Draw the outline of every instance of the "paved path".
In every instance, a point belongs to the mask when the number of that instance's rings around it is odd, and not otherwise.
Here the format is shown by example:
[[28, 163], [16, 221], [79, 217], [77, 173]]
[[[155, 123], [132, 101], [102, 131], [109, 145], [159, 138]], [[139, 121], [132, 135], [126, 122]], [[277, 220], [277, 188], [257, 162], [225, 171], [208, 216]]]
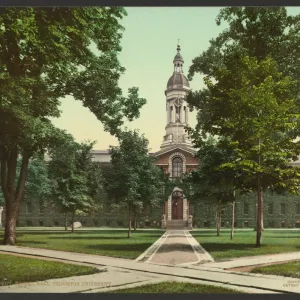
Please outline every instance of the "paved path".
[[[94, 255], [42, 249], [37, 249], [25, 247], [11, 246], [0, 246], [0, 251], [26, 254], [34, 256], [47, 257], [69, 261], [93, 264], [97, 266], [105, 266], [111, 273], [116, 272], [127, 271], [129, 272], [124, 278], [129, 281], [130, 275], [137, 277], [131, 281], [134, 285], [140, 280], [144, 282], [149, 282], [149, 275], [154, 280], [175, 280], [179, 281], [188, 280], [195, 280], [199, 283], [214, 284], [225, 285], [232, 288], [241, 289], [246, 292], [255, 290], [260, 292], [295, 293], [300, 293], [300, 282], [295, 279], [291, 285], [291, 278], [286, 278], [278, 276], [255, 274], [248, 274], [226, 271], [216, 268], [210, 268], [210, 270], [190, 268], [185, 267], [161, 265], [149, 263], [137, 262], [131, 260], [119, 259]], [[19, 286], [7, 287], [0, 287], [0, 292], [19, 292]], [[38, 291], [31, 286], [21, 290], [23, 292], [34, 292]], [[110, 274], [112, 285], [118, 280], [116, 274]], [[98, 278], [101, 282], [105, 282], [109, 280], [105, 275], [101, 278], [101, 274], [97, 274]], [[92, 289], [84, 289], [90, 292]], [[63, 281], [68, 280], [64, 277]], [[210, 264], [205, 264], [206, 267]], [[58, 293], [58, 290], [53, 291]]]
[[300, 252], [287, 252], [289, 253], [284, 253], [268, 255], [255, 256], [247, 257], [236, 258], [232, 260], [221, 262], [217, 262], [206, 264], [201, 265], [202, 268], [207, 267], [221, 269], [230, 269], [251, 266], [269, 264], [282, 262], [282, 263], [290, 261], [300, 260]]
[[[187, 231], [179, 230], [173, 230], [167, 232], [154, 245], [158, 245], [158, 247], [153, 249], [152, 247], [148, 248], [151, 255], [147, 261], [147, 262], [152, 263], [168, 265], [186, 265], [198, 263], [203, 262], [214, 261], [211, 257]], [[146, 250], [145, 257], [148, 254], [148, 250]]]

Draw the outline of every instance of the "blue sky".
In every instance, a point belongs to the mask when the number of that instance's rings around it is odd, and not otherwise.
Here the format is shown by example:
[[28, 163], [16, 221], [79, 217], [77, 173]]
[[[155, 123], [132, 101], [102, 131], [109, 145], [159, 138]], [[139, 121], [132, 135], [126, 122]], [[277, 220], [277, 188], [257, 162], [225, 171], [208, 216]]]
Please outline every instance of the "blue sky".
[[[125, 29], [121, 43], [122, 51], [119, 56], [121, 64], [127, 69], [118, 84], [126, 94], [129, 87], [135, 86], [139, 88], [140, 96], [147, 99], [147, 103], [141, 110], [140, 119], [124, 124], [131, 129], [138, 129], [148, 138], [151, 151], [158, 151], [165, 131], [166, 121], [165, 90], [167, 82], [173, 71], [173, 59], [176, 53], [177, 42], [180, 38], [181, 50], [184, 61], [183, 73], [187, 74], [193, 59], [207, 49], [210, 39], [215, 37], [225, 28], [227, 24], [216, 25], [215, 19], [221, 8], [214, 7], [131, 7], [126, 9], [128, 14], [121, 22]], [[77, 141], [90, 140], [98, 141], [93, 149], [108, 149], [109, 145], [117, 145], [117, 140], [103, 129], [102, 125], [90, 111], [82, 106], [81, 102], [75, 100], [71, 97], [62, 98], [62, 113], [61, 117], [53, 121], [56, 126], [65, 129], [75, 137]], [[190, 84], [192, 89], [197, 90], [204, 86], [200, 76], [196, 76]], [[289, 14], [300, 14], [300, 7], [287, 8]], [[190, 125], [194, 126], [196, 114], [194, 111], [189, 117]]]

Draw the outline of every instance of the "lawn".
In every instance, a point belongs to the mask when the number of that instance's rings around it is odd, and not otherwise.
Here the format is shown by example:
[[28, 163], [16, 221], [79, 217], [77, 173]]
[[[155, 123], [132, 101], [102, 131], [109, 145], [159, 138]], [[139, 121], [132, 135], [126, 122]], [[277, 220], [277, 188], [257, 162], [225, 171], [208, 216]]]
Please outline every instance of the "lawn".
[[74, 276], [94, 274], [99, 272], [99, 270], [95, 268], [87, 266], [83, 266], [52, 261], [21, 257], [10, 255], [4, 254], [0, 254], [0, 286], [8, 285], [25, 282], [30, 282], [39, 281], [56, 278], [61, 278]]
[[230, 240], [230, 230], [226, 229], [222, 229], [220, 237], [216, 235], [216, 230], [195, 230], [191, 232], [194, 237], [201, 245], [216, 261], [226, 260], [239, 257], [260, 255], [280, 253], [300, 251], [300, 230], [288, 230], [290, 229], [279, 230], [265, 229], [262, 236], [262, 247], [255, 247], [256, 237], [256, 232], [252, 230], [236, 230], [233, 240]]
[[241, 292], [231, 289], [209, 285], [196, 284], [180, 282], [161, 282], [163, 283], [144, 285], [139, 287], [124, 289], [117, 290], [108, 292], [109, 293], [162, 293], [172, 293], [176, 294], [187, 293], [198, 293], [209, 294], [232, 293], [236, 293], [240, 294]]
[[[74, 233], [67, 231], [55, 229], [31, 228], [17, 228], [16, 245], [21, 246], [32, 247], [83, 253], [123, 258], [134, 259], [144, 252], [149, 247], [164, 233], [160, 230], [137, 230], [136, 232], [132, 231], [132, 238], [127, 238], [127, 229], [82, 229], [78, 230]], [[3, 244], [3, 230], [0, 233], [0, 244]]]
[[251, 273], [255, 273], [268, 274], [282, 276], [287, 277], [300, 278], [300, 261], [296, 261], [298, 262], [293, 262], [273, 265], [261, 267], [257, 267], [251, 270]]

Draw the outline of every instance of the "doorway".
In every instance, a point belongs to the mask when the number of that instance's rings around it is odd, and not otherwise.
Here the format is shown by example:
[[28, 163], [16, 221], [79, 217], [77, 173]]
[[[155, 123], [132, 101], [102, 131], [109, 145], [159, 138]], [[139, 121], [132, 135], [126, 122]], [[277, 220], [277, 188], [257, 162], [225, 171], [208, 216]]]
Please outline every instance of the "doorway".
[[175, 191], [172, 195], [172, 220], [183, 220], [183, 193], [178, 191]]

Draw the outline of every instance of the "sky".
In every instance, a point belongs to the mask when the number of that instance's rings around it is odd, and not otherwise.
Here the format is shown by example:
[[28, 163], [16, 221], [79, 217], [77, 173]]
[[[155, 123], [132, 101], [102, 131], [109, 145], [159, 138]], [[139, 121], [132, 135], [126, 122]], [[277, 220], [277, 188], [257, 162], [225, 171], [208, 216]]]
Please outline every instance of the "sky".
[[[119, 60], [126, 71], [119, 80], [119, 85], [126, 96], [129, 88], [134, 86], [139, 88], [139, 96], [145, 98], [147, 102], [140, 111], [140, 118], [130, 122], [125, 122], [124, 126], [130, 129], [136, 129], [148, 139], [150, 151], [154, 152], [159, 150], [163, 139], [167, 119], [165, 91], [167, 83], [173, 72], [173, 59], [177, 52], [176, 50], [178, 39], [180, 39], [181, 51], [184, 61], [183, 71], [186, 76], [194, 58], [198, 56], [208, 48], [210, 39], [214, 38], [225, 28], [227, 24], [216, 25], [215, 19], [221, 9], [217, 7], [130, 7], [126, 8], [128, 15], [120, 22], [125, 29], [121, 42], [122, 51], [119, 55]], [[61, 100], [61, 117], [53, 120], [54, 125], [73, 135], [78, 142], [86, 140], [97, 141], [93, 150], [107, 150], [110, 145], [114, 146], [118, 145], [117, 139], [104, 131], [102, 124], [93, 114], [78, 101], [71, 97], [67, 97]], [[202, 76], [196, 75], [190, 83], [191, 90], [199, 90], [204, 86]], [[192, 128], [196, 123], [196, 112], [190, 112], [189, 121]], [[287, 12], [292, 15], [300, 13], [300, 7], [289, 7]]]

